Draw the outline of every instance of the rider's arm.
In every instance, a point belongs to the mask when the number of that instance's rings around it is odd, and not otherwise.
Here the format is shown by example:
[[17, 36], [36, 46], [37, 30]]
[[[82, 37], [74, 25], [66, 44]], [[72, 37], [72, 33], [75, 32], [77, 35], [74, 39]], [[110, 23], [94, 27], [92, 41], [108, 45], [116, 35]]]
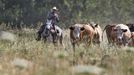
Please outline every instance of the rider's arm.
[[58, 22], [59, 22], [59, 18], [58, 14], [55, 14], [56, 20]]

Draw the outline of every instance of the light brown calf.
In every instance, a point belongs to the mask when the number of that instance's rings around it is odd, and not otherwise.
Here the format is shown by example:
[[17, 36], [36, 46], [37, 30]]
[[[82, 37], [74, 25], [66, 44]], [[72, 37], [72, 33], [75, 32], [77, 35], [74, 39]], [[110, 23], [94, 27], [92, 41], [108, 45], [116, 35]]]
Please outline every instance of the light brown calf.
[[74, 25], [69, 27], [70, 31], [70, 36], [71, 42], [73, 46], [74, 50], [75, 48], [75, 44], [79, 44], [77, 43], [81, 41], [87, 41], [84, 43], [88, 43], [85, 45], [89, 45], [93, 42], [94, 42], [98, 44], [100, 44], [100, 43], [102, 39], [101, 35], [102, 37], [102, 32], [101, 27], [97, 24], [93, 25], [89, 24], [76, 24]]

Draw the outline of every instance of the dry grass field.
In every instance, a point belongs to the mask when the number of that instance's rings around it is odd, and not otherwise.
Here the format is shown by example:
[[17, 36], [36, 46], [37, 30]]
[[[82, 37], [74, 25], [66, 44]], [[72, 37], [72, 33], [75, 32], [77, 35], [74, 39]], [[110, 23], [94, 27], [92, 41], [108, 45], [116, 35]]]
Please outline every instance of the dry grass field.
[[[107, 45], [107, 41], [103, 42], [100, 47], [93, 45], [89, 47], [84, 47], [84, 44], [80, 44], [80, 46], [77, 46], [75, 53], [73, 52], [69, 37], [69, 30], [65, 30], [64, 33], [64, 46], [54, 46], [54, 45], [50, 43], [46, 43], [46, 44], [42, 41], [37, 41], [35, 40], [35, 36], [36, 30], [32, 29], [25, 29], [21, 31], [8, 31], [12, 33], [17, 36], [15, 37], [13, 41], [4, 40], [0, 39], [0, 75], [134, 75], [134, 48], [128, 47], [119, 48], [117, 47]], [[10, 38], [12, 37], [7, 35], [6, 37]], [[106, 36], [104, 39], [106, 40]]]

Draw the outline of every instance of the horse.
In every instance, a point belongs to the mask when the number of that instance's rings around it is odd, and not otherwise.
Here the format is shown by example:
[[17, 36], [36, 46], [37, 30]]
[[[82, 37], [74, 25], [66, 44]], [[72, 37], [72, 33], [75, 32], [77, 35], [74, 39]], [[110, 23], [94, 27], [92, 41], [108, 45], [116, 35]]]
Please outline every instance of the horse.
[[[63, 31], [62, 30], [59, 26], [55, 25], [55, 31], [54, 28], [52, 26], [46, 25], [44, 30], [42, 34], [42, 37], [45, 43], [48, 41], [50, 42], [54, 42], [52, 43], [54, 44], [58, 43], [58, 40], [60, 44], [63, 45]], [[46, 32], [47, 32], [47, 33], [46, 34]]]

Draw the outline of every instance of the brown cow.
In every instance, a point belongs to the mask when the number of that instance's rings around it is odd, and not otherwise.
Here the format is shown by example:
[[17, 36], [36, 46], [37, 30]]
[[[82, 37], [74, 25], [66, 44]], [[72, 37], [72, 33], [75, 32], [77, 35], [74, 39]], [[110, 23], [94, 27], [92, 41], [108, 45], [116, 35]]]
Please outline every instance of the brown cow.
[[134, 24], [132, 23], [127, 23], [126, 25], [128, 26], [131, 32], [131, 38], [128, 44], [128, 46], [130, 46], [134, 47]]
[[103, 31], [102, 36], [102, 40], [103, 38], [103, 34], [106, 29], [107, 40], [108, 38], [108, 43], [111, 44], [115, 43], [115, 38], [114, 27], [117, 25], [113, 24], [109, 25], [111, 24], [107, 25], [106, 25]]
[[134, 47], [134, 32], [131, 32], [131, 38], [128, 44], [128, 46], [130, 46]]

